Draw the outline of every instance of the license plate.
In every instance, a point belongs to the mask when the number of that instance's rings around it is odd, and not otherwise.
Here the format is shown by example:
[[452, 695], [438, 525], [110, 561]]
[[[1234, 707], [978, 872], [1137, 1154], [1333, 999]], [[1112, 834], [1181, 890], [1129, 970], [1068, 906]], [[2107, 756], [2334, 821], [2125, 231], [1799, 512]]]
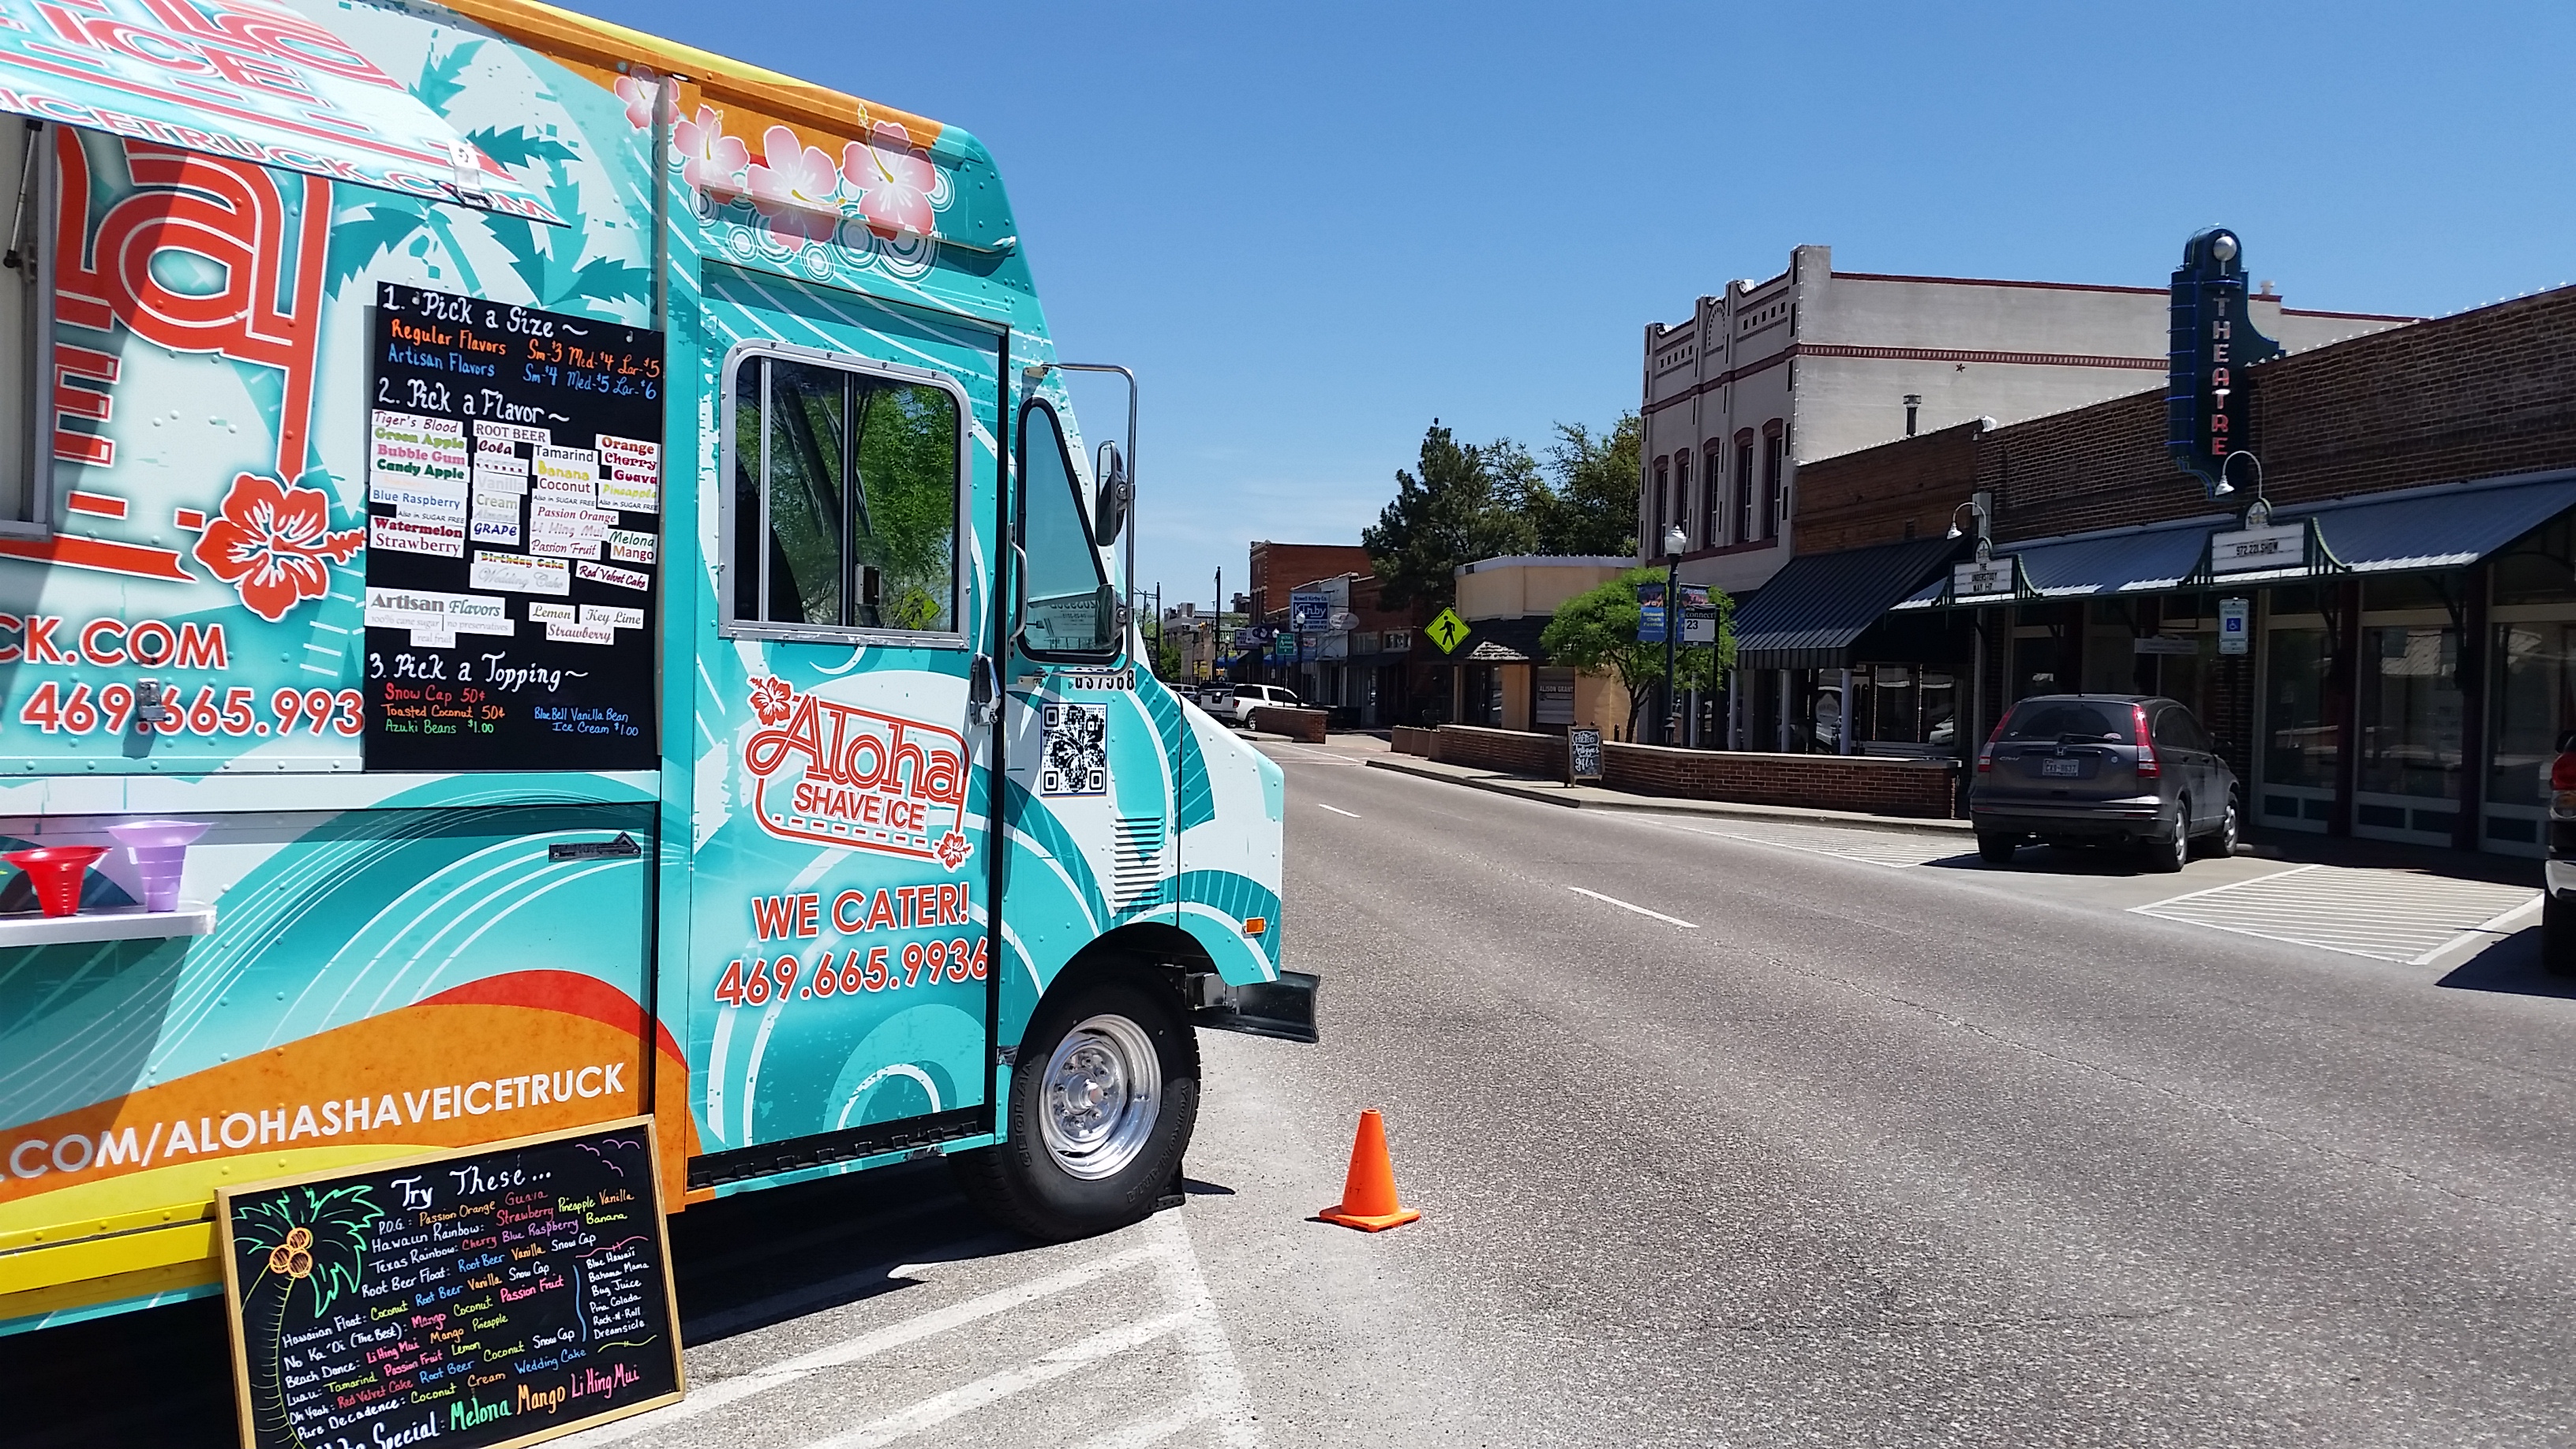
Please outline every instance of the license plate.
[[2082, 761], [2075, 759], [2057, 759], [2052, 758], [2040, 761], [2040, 774], [2046, 777], [2076, 777], [2080, 775]]

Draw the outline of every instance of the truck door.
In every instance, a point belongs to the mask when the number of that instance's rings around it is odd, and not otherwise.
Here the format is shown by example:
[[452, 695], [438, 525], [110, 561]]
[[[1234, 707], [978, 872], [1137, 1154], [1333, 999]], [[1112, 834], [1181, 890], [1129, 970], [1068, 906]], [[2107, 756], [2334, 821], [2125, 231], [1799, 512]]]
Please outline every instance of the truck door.
[[[1171, 813], [1183, 769], [1181, 708], [1124, 649], [1120, 597], [1099, 545], [1069, 426], [1049, 400], [1039, 396], [1020, 408], [1015, 440], [1021, 486], [1014, 500], [1021, 572], [1019, 622], [1008, 708], [1009, 819], [1023, 846], [1047, 858], [1048, 870], [1014, 870], [1006, 924], [1042, 980], [1090, 940], [1133, 920], [1174, 920], [1169, 887], [1179, 857]], [[1023, 1019], [1031, 1001], [1018, 994], [1022, 982], [1006, 977], [1005, 1022]]]
[[989, 732], [971, 724], [969, 691], [988, 621], [1001, 334], [849, 294], [710, 267], [705, 297], [710, 352], [721, 354], [718, 476], [703, 502], [718, 550], [716, 595], [694, 659], [700, 750], [690, 928], [691, 1095], [708, 1153], [691, 1170], [693, 1187], [989, 1132], [986, 912]]

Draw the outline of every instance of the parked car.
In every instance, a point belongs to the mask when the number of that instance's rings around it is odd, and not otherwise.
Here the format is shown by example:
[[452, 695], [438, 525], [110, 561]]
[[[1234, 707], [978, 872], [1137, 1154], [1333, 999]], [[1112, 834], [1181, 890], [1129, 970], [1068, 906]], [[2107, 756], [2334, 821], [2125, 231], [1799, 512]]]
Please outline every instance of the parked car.
[[2576, 730], [2560, 736], [2558, 753], [2551, 767], [2541, 940], [2543, 968], [2554, 975], [2576, 975]]
[[2052, 845], [2086, 844], [2142, 847], [2153, 870], [2179, 871], [2198, 840], [2213, 854], [2233, 853], [2241, 827], [2241, 787], [2210, 734], [2184, 705], [2169, 698], [2128, 695], [2045, 695], [2022, 699], [2004, 716], [1978, 756], [1970, 792], [1970, 814], [1983, 860], [2006, 865], [2021, 842], [2034, 836]]
[[1253, 709], [1258, 707], [1300, 707], [1300, 701], [1293, 691], [1281, 686], [1246, 684], [1235, 686], [1227, 712], [1238, 725], [1249, 725]]

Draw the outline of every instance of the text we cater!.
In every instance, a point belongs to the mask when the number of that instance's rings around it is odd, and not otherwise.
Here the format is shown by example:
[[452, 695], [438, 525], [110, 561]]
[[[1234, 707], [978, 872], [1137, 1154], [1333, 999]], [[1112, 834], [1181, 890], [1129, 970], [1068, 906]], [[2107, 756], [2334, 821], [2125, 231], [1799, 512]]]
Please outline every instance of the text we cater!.
[[[1136, 666], [1125, 455], [1081, 435], [1001, 176], [971, 134], [516, 0], [349, 0], [306, 26], [366, 65], [367, 136], [404, 136], [458, 181], [431, 197], [351, 154], [309, 169], [253, 159], [359, 147], [303, 110], [224, 115], [238, 148], [175, 108], [141, 136], [82, 126], [155, 87], [109, 51], [206, 11], [205, 0], [83, 0], [64, 23], [117, 85], [83, 82], [0, 24], [0, 131], [27, 71], [76, 90], [41, 132], [0, 135], [0, 191], [50, 197], [25, 319], [0, 306], [0, 344], [52, 349], [0, 434], [0, 806], [43, 844], [103, 848], [67, 921], [0, 910], [0, 1336], [203, 1293], [312, 1316], [320, 1243], [357, 1284], [385, 1288], [409, 1163], [507, 1157], [548, 1133], [631, 1135], [654, 1166], [653, 1211], [937, 1153], [997, 1220], [1050, 1239], [1114, 1229], [1163, 1201], [1192, 1132], [1200, 1025], [1312, 1041], [1314, 983], [1282, 959], [1284, 787], [1278, 768]], [[246, 1438], [267, 1446], [301, 1422], [352, 1442], [492, 1443], [643, 1402], [619, 1374], [543, 1381], [528, 1364], [584, 1344], [588, 1320], [547, 1325], [546, 1354], [472, 1360], [471, 1404], [431, 1403], [460, 1344], [397, 1359], [411, 1387], [348, 1404], [296, 1398], [310, 1385], [245, 1380]], [[152, 845], [172, 909], [140, 908], [143, 864], [113, 832], [152, 826], [186, 842]], [[206, 1243], [218, 1189], [260, 1204], [224, 1263]], [[210, 21], [170, 57], [228, 46]], [[308, 1349], [266, 1333], [275, 1372]]]

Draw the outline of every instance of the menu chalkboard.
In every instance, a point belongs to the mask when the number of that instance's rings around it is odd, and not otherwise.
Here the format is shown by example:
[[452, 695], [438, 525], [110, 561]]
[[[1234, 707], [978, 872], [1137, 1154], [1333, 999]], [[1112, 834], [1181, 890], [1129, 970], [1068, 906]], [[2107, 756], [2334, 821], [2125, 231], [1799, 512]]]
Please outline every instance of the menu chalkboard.
[[661, 559], [664, 334], [660, 332], [383, 282], [373, 312], [367, 451], [369, 518], [366, 557], [365, 766], [371, 770], [638, 769], [654, 765], [655, 604]]
[[457, 1449], [530, 1443], [679, 1399], [684, 1389], [649, 1116], [429, 1158], [219, 1191], [218, 1212], [245, 1449], [320, 1449], [434, 1442]]
[[1596, 727], [1576, 726], [1568, 730], [1568, 783], [1602, 779], [1603, 771], [1601, 731]]

